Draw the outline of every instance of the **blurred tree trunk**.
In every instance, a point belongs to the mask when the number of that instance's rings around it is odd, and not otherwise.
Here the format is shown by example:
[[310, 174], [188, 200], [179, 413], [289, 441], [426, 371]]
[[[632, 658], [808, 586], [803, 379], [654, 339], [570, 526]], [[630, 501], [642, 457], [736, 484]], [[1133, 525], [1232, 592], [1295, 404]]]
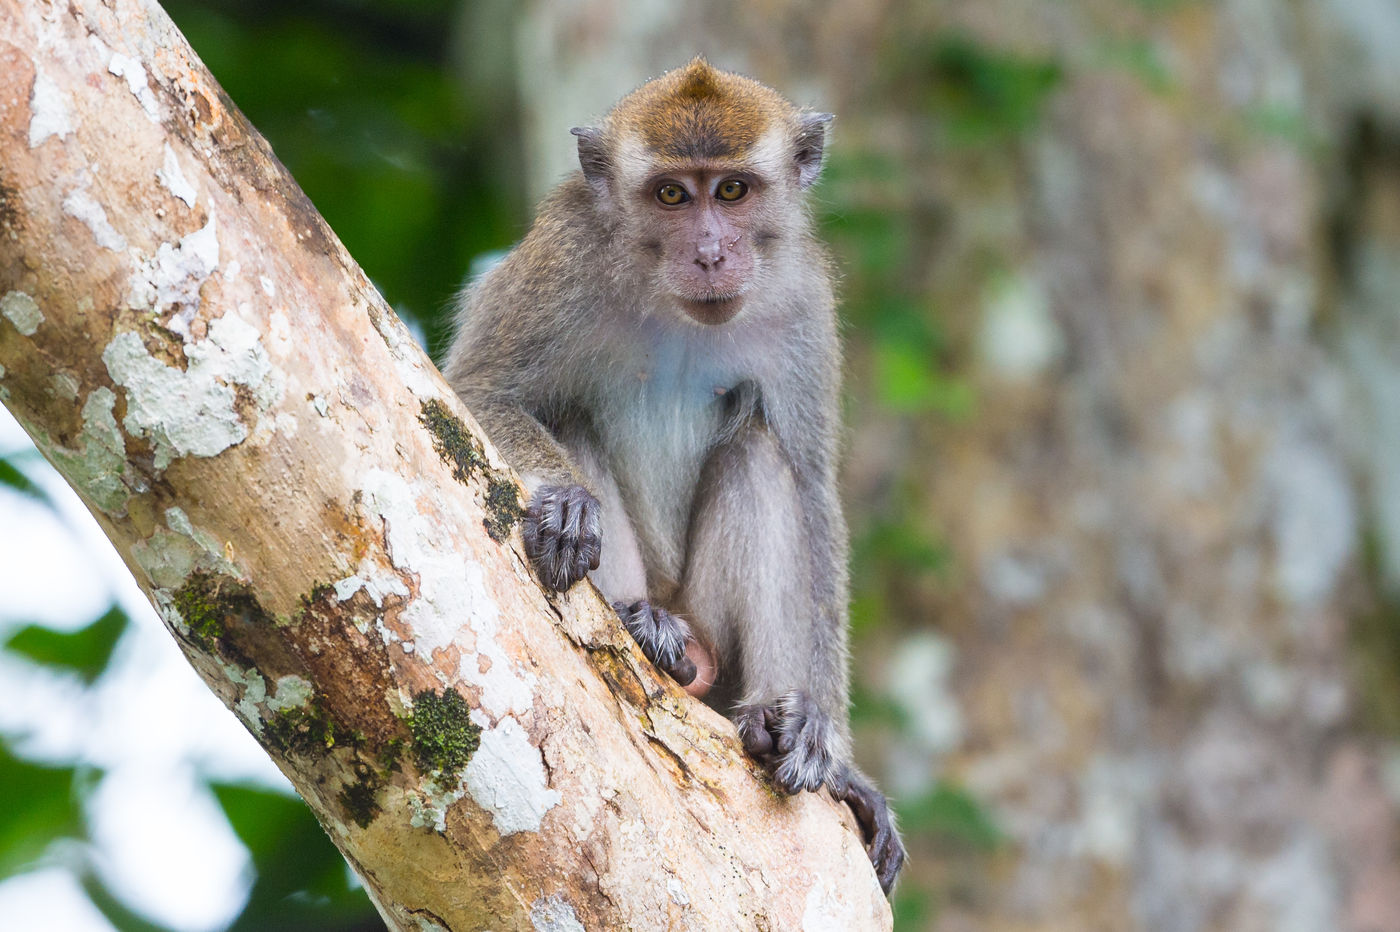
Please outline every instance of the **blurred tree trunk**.
[[609, 609], [588, 586], [554, 599], [538, 589], [517, 547], [518, 485], [428, 360], [280, 165], [155, 5], [137, 0], [59, 6], [0, 0], [0, 399], [92, 510], [198, 672], [257, 738], [309, 804], [393, 929], [770, 928], [889, 928], [890, 916], [849, 811], [823, 794], [781, 799], [756, 772], [727, 722], [654, 674]]
[[[858, 601], [880, 624], [857, 638], [858, 682], [900, 705], [912, 726], [863, 734], [862, 746], [904, 806], [913, 857], [901, 895], [937, 898], [937, 925], [951, 929], [1375, 930], [1400, 928], [1396, 809], [1400, 783], [1400, 614], [1391, 595], [1400, 578], [1400, 129], [1400, 7], [1370, 2], [1228, 3], [780, 2], [666, 11], [641, 22], [608, 3], [531, 4], [519, 28], [550, 65], [520, 84], [543, 107], [600, 63], [661, 48], [672, 67], [698, 49], [839, 115], [827, 182], [819, 189], [845, 272], [851, 414], [848, 502], [857, 536], [882, 528], [887, 570], [857, 569]], [[952, 789], [981, 802], [1005, 839], [989, 853], [960, 842], [936, 810]], [[912, 534], [932, 537], [949, 556], [941, 572], [921, 573], [919, 548], [892, 549]]]

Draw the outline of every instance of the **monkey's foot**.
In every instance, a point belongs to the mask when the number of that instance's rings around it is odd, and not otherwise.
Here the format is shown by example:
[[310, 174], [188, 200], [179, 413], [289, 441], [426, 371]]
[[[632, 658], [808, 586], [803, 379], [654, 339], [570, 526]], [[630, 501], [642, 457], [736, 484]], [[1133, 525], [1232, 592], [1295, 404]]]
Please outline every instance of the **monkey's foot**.
[[887, 800], [862, 773], [847, 765], [838, 784], [832, 787], [833, 794], [850, 806], [862, 828], [870, 857], [883, 891], [888, 895], [906, 858], [906, 851], [898, 832]]
[[831, 719], [805, 692], [793, 691], [768, 704], [751, 704], [739, 707], [735, 720], [746, 750], [770, 772], [777, 787], [787, 793], [818, 789], [825, 784], [836, 787], [840, 772], [835, 754], [839, 736]]
[[683, 687], [688, 685], [696, 678], [697, 664], [686, 655], [686, 646], [691, 634], [687, 624], [661, 607], [652, 606], [646, 599], [630, 604], [616, 601], [613, 605], [627, 630], [638, 643], [646, 657]]
[[581, 485], [556, 487], [541, 487], [535, 493], [526, 511], [522, 529], [526, 552], [546, 585], [561, 592], [598, 567], [601, 553], [600, 506], [596, 499]]

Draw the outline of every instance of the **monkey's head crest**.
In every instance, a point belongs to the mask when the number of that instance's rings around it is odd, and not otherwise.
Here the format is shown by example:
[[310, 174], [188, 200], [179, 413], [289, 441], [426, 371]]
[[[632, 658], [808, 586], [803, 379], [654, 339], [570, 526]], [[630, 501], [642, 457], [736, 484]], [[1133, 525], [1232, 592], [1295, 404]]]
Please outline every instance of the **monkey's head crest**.
[[798, 188], [810, 187], [820, 172], [826, 127], [833, 116], [796, 107], [778, 92], [753, 79], [714, 68], [700, 55], [684, 66], [655, 78], [623, 98], [597, 127], [576, 127], [572, 131], [578, 138], [579, 159], [586, 180], [601, 197], [608, 197], [614, 181], [642, 177], [659, 169], [681, 170], [711, 165], [731, 170], [734, 166], [777, 169], [782, 161], [797, 165]]
[[714, 68], [699, 55], [686, 65], [654, 79], [622, 99], [608, 116], [604, 126], [614, 136], [635, 135], [647, 149], [662, 159], [695, 162], [707, 160], [744, 158], [772, 125], [791, 123], [798, 110], [781, 95], [756, 80]]

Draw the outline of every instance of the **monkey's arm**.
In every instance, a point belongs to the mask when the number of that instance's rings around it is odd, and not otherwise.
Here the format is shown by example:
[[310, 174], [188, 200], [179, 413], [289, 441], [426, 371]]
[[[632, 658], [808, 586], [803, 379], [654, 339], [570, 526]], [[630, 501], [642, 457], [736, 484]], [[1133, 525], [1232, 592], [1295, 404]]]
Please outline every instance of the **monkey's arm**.
[[522, 476], [531, 494], [522, 525], [525, 548], [545, 584], [561, 592], [599, 566], [601, 555], [601, 519], [599, 501], [585, 486], [580, 472], [552, 433], [521, 405], [509, 399], [459, 389], [460, 394], [493, 443]]

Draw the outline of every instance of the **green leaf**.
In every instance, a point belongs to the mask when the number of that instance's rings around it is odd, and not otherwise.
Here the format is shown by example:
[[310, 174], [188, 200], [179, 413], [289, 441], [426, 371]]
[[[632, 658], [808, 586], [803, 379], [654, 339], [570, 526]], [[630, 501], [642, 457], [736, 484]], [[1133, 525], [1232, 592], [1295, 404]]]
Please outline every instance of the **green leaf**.
[[241, 785], [217, 784], [210, 786], [237, 834], [249, 850], [257, 875], [247, 906], [230, 929], [263, 932], [304, 929], [333, 930], [364, 928], [376, 915], [363, 889], [350, 886], [345, 862], [302, 799], [270, 791]]
[[75, 787], [76, 769], [69, 767], [53, 767], [21, 760], [0, 745], [0, 785], [3, 789], [4, 804], [0, 806], [0, 877], [10, 876], [31, 867], [52, 841], [60, 837], [82, 837], [83, 821]]
[[6, 487], [51, 507], [52, 503], [47, 494], [15, 465], [10, 457], [0, 457], [0, 487]]
[[129, 622], [128, 616], [120, 607], [113, 605], [105, 614], [84, 628], [71, 632], [59, 632], [40, 625], [29, 625], [15, 632], [4, 645], [9, 650], [43, 665], [74, 671], [88, 684], [93, 683], [107, 667], [116, 644]]
[[939, 784], [921, 797], [896, 805], [904, 831], [912, 835], [923, 834], [982, 851], [990, 851], [1001, 844], [1003, 837], [987, 810], [963, 788], [946, 782]]
[[948, 376], [941, 371], [936, 362], [923, 354], [918, 347], [900, 343], [881, 343], [875, 347], [876, 385], [880, 401], [895, 411], [911, 413], [936, 412], [958, 420], [970, 416], [975, 406], [972, 386], [964, 380]]
[[115, 928], [123, 932], [168, 932], [169, 927], [150, 921], [128, 907], [108, 889], [95, 871], [89, 867], [79, 873], [78, 880], [91, 902]]

